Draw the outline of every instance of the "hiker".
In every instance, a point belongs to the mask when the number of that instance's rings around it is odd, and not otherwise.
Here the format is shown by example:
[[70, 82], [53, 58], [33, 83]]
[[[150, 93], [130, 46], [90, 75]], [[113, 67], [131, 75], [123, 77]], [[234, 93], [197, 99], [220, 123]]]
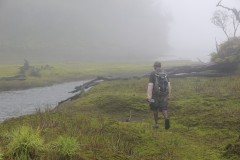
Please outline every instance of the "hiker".
[[166, 73], [161, 69], [161, 63], [157, 61], [157, 62], [154, 63], [154, 71], [150, 74], [149, 81], [147, 89], [147, 98], [150, 105], [150, 109], [153, 111], [155, 124], [153, 126], [154, 128], [158, 128], [158, 113], [161, 112], [162, 112], [163, 115], [165, 120], [165, 129], [169, 129], [170, 127], [170, 122], [168, 116], [168, 100], [170, 95], [171, 89], [169, 80]]

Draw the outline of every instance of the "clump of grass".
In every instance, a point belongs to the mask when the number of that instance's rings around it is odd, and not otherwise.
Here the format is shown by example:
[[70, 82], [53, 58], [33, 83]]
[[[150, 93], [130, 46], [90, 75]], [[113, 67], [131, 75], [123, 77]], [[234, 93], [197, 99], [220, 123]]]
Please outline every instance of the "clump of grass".
[[0, 160], [3, 160], [3, 154], [0, 148]]
[[10, 133], [9, 134], [9, 139], [10, 141], [7, 147], [8, 147], [8, 151], [10, 155], [11, 158], [18, 159], [34, 159], [38, 157], [39, 156], [39, 152], [43, 150], [43, 140], [40, 136], [40, 131], [39, 129], [35, 130], [32, 128], [27, 126], [23, 126], [19, 128], [18, 128]]
[[56, 153], [58, 158], [61, 159], [72, 159], [74, 155], [75, 156], [76, 156], [78, 152], [79, 148], [79, 143], [78, 143], [76, 138], [72, 137], [64, 136], [60, 136], [57, 141], [53, 146], [53, 149]]

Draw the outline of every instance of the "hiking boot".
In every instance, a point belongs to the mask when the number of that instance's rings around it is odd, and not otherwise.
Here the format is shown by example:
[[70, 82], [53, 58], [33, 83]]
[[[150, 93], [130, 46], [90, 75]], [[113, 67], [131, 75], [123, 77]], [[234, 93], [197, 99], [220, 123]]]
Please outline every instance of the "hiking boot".
[[170, 127], [170, 123], [169, 119], [165, 119], [165, 128], [167, 131]]
[[159, 128], [158, 124], [155, 124], [151, 126], [154, 128]]

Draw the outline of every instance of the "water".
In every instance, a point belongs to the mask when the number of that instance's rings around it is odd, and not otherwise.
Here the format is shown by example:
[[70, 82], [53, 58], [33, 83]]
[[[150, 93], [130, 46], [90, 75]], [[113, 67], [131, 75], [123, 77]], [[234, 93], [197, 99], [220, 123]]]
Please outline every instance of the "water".
[[47, 108], [53, 109], [57, 104], [57, 103], [68, 98], [74, 94], [67, 92], [74, 90], [74, 87], [78, 86], [86, 82], [87, 81], [79, 81], [77, 82], [70, 82], [46, 87], [42, 87], [24, 90], [14, 91], [8, 91], [0, 92], [0, 121], [3, 121], [9, 118], [16, 117], [23, 115], [30, 114], [34, 112], [38, 109], [43, 110]]

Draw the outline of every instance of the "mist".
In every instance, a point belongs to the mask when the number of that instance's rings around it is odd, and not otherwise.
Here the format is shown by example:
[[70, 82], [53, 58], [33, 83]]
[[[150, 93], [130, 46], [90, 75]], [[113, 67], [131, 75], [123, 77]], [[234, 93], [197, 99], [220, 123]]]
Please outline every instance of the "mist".
[[104, 0], [100, 1], [94, 0], [41, 0], [36, 1], [30, 0], [0, 0], [0, 50], [1, 62], [22, 62], [24, 58], [34, 62], [65, 61], [116, 61], [139, 60], [153, 59], [165, 54], [169, 47], [168, 41], [169, 25], [170, 21], [169, 17], [161, 14], [161, 3], [155, 0]]
[[[210, 58], [209, 54], [216, 51], [215, 39], [217, 40], [218, 44], [220, 44], [226, 41], [226, 37], [224, 33], [220, 28], [215, 26], [211, 21], [214, 12], [223, 8], [216, 7], [216, 4], [221, 0], [178, 0], [180, 1], [172, 0], [162, 0], [162, 8], [161, 12], [165, 14], [169, 17], [171, 17], [171, 21], [169, 27], [168, 42], [170, 46], [167, 52], [168, 57], [172, 57], [176, 59], [187, 59], [197, 61], [198, 58], [205, 62], [209, 62]], [[240, 0], [222, 0], [222, 5], [232, 8], [240, 9]], [[238, 36], [240, 36], [240, 30], [238, 30]]]

